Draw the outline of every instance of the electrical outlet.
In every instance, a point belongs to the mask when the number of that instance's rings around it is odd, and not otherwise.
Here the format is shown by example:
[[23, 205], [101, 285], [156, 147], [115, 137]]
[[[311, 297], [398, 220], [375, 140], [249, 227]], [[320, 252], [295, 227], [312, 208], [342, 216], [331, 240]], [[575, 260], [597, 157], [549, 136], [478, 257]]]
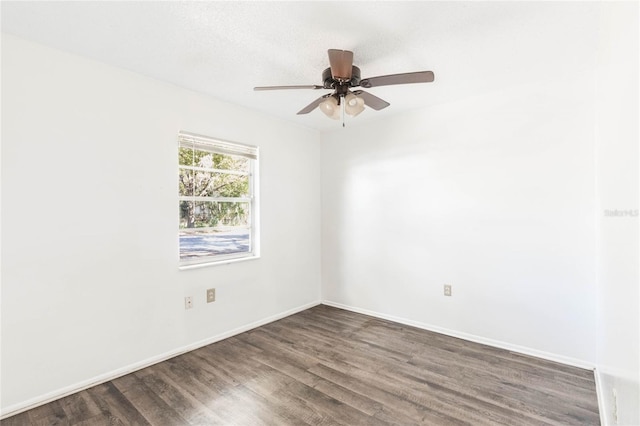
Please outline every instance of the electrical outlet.
[[186, 298], [185, 296], [185, 309], [189, 309], [193, 308], [193, 301], [191, 296], [187, 296]]
[[447, 284], [445, 284], [444, 287], [444, 296], [452, 296], [452, 286]]
[[215, 302], [215, 288], [212, 288], [207, 290], [207, 303], [210, 303]]

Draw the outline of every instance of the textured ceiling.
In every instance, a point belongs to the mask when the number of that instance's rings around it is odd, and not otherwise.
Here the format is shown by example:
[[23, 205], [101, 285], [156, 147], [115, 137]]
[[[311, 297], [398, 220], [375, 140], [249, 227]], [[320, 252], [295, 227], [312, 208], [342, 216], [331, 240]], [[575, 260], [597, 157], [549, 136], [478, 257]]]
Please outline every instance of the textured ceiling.
[[214, 97], [321, 130], [335, 129], [340, 123], [327, 118], [318, 110], [302, 117], [295, 113], [327, 90], [307, 91], [253, 92], [252, 87], [259, 85], [321, 84], [321, 71], [328, 67], [327, 48], [354, 50], [354, 64], [361, 68], [363, 77], [422, 70], [435, 71], [435, 83], [374, 88], [370, 92], [390, 102], [391, 106], [382, 111], [367, 110], [357, 117], [347, 121], [347, 125], [358, 125], [407, 110], [460, 99], [532, 81], [569, 78], [593, 67], [597, 47], [598, 3], [590, 2], [217, 2], [1, 2], [2, 31], [208, 94]]

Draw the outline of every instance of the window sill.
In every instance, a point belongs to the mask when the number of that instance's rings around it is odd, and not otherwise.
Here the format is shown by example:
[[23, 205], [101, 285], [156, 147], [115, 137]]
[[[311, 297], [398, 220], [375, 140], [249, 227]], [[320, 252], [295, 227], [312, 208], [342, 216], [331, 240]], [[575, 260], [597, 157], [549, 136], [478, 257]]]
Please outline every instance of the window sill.
[[255, 256], [250, 256], [239, 258], [223, 260], [187, 265], [182, 265], [177, 268], [180, 270], [185, 270], [196, 269], [206, 267], [216, 266], [253, 260], [259, 259], [261, 257], [258, 255], [253, 255]]

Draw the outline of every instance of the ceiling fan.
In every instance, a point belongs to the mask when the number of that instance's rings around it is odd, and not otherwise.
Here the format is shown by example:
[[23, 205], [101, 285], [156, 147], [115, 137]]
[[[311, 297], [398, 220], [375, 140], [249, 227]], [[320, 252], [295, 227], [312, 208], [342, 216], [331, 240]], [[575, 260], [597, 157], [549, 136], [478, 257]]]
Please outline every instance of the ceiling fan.
[[298, 115], [307, 114], [318, 107], [330, 118], [339, 119], [342, 111], [343, 122], [344, 126], [344, 113], [354, 117], [362, 112], [365, 105], [375, 110], [380, 110], [391, 105], [382, 99], [362, 90], [350, 90], [357, 87], [368, 88], [401, 84], [426, 83], [434, 81], [434, 74], [431, 70], [379, 76], [361, 79], [360, 69], [353, 64], [353, 52], [347, 50], [329, 49], [328, 52], [330, 67], [324, 70], [322, 74], [323, 85], [260, 86], [253, 89], [257, 91], [296, 89], [328, 89], [334, 91], [318, 98], [298, 112]]

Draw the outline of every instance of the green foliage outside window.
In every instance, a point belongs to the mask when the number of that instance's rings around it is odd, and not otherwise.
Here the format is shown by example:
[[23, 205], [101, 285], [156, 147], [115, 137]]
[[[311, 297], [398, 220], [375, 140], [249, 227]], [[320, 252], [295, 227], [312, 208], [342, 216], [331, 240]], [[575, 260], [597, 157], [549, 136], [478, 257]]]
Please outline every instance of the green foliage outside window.
[[[236, 198], [249, 197], [250, 191], [249, 171], [250, 162], [247, 158], [210, 152], [191, 148], [179, 147], [179, 192], [181, 196], [226, 198]], [[224, 201], [192, 201], [180, 200], [180, 228], [200, 228], [226, 226], [241, 226], [249, 224], [249, 216], [250, 210], [248, 202]]]

